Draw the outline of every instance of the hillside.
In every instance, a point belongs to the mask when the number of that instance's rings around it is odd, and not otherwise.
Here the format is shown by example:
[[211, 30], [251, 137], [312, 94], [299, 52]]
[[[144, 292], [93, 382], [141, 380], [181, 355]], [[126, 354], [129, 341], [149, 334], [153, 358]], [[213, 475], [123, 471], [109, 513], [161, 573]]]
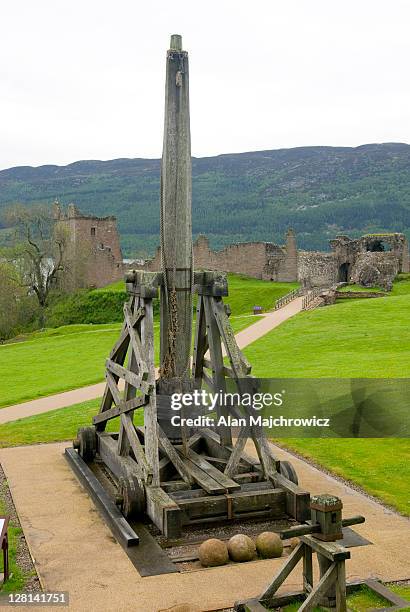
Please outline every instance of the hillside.
[[[299, 247], [310, 249], [326, 249], [328, 239], [338, 233], [347, 233], [353, 236], [372, 231], [405, 231], [410, 238], [410, 146], [403, 143], [366, 144], [357, 148], [341, 147], [306, 147], [226, 155], [193, 159], [193, 234], [206, 233], [215, 248], [235, 241], [266, 240], [281, 242], [287, 227], [291, 225], [297, 230]], [[159, 229], [159, 183], [160, 161], [149, 159], [119, 159], [110, 161], [81, 161], [65, 166], [18, 167], [0, 171], [0, 209], [17, 201], [29, 204], [36, 202], [51, 202], [57, 197], [64, 205], [73, 200], [84, 212], [100, 215], [115, 214], [118, 218], [124, 256], [152, 253], [158, 243]]]

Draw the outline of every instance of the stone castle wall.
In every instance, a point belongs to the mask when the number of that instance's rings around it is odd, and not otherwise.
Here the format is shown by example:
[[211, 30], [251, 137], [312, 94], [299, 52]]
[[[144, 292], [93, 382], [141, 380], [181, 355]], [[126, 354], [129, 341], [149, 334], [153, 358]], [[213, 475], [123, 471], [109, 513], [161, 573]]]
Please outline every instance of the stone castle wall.
[[[199, 236], [193, 245], [193, 256], [195, 269], [207, 269], [242, 274], [259, 279], [283, 282], [297, 281], [297, 265], [298, 255], [294, 233], [287, 234], [287, 245], [281, 247], [272, 243], [258, 242], [250, 242], [233, 244], [215, 252], [210, 248], [208, 239], [204, 236]], [[154, 257], [146, 262], [144, 268], [149, 271], [159, 270], [161, 266], [160, 250], [158, 247]]]
[[[291, 282], [298, 281], [306, 287], [329, 287], [338, 282], [352, 282], [369, 283], [371, 278], [378, 279], [374, 286], [390, 287], [397, 272], [409, 272], [409, 252], [407, 240], [403, 234], [389, 234], [367, 235], [355, 240], [345, 236], [338, 236], [330, 242], [331, 252], [298, 251], [294, 231], [289, 229], [286, 236], [286, 244], [282, 246], [266, 242], [250, 242], [233, 244], [215, 252], [210, 248], [208, 238], [200, 235], [193, 245], [195, 267], [242, 274], [260, 279], [281, 282]], [[161, 269], [160, 250], [158, 248], [155, 257], [145, 263], [145, 269], [153, 271]], [[373, 249], [382, 249], [382, 252], [373, 252]]]
[[393, 281], [400, 269], [400, 259], [392, 252], [364, 252], [359, 254], [352, 268], [351, 277], [351, 282], [367, 287], [380, 287], [385, 290], [391, 291]]
[[[199, 236], [193, 245], [194, 268], [242, 274], [259, 279], [280, 282], [299, 282], [307, 287], [329, 287], [338, 282], [355, 282], [369, 286], [391, 287], [392, 281], [398, 272], [408, 272], [410, 268], [408, 243], [406, 237], [399, 233], [365, 235], [358, 239], [351, 239], [346, 236], [338, 236], [330, 242], [331, 252], [298, 251], [294, 230], [288, 229], [285, 245], [281, 246], [268, 242], [248, 242], [232, 244], [220, 250], [211, 250], [207, 237]], [[71, 203], [65, 214], [56, 202], [55, 217], [59, 225], [67, 228], [69, 239], [66, 257], [69, 262], [69, 277], [72, 287], [102, 287], [123, 278], [125, 267], [123, 263], [115, 216], [102, 218], [84, 215]], [[152, 258], [141, 265], [137, 263], [133, 266], [155, 272], [161, 269], [160, 247]]]
[[308, 287], [329, 287], [337, 282], [338, 278], [337, 269], [337, 262], [333, 253], [300, 251], [298, 261], [298, 280]]

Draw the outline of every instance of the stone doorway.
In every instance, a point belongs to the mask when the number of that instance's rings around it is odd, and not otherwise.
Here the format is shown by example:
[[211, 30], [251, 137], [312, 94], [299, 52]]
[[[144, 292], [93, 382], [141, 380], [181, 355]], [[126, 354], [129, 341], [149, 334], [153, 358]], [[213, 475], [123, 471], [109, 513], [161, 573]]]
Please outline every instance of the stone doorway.
[[339, 282], [349, 282], [350, 270], [350, 264], [346, 262], [339, 266], [338, 279]]

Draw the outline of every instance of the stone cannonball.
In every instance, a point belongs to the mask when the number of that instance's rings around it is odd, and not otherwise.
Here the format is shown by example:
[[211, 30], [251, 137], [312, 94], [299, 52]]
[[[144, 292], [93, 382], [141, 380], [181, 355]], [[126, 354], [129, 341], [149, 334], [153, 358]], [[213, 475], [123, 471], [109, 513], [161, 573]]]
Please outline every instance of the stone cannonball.
[[271, 532], [263, 532], [258, 535], [256, 539], [256, 549], [259, 555], [263, 558], [272, 558], [281, 557], [283, 550], [283, 544], [278, 534]]
[[203, 567], [213, 567], [223, 565], [227, 563], [229, 558], [228, 554], [228, 550], [226, 544], [222, 541], [216, 538], [212, 538], [205, 541], [200, 545], [199, 552], [199, 559]]
[[299, 539], [296, 537], [292, 537], [288, 542], [288, 546], [289, 546], [291, 550], [294, 550], [299, 543]]
[[234, 561], [241, 562], [248, 561], [252, 560], [255, 556], [256, 552], [255, 544], [252, 539], [248, 536], [243, 534], [237, 534], [230, 539], [228, 543], [228, 549], [230, 558]]

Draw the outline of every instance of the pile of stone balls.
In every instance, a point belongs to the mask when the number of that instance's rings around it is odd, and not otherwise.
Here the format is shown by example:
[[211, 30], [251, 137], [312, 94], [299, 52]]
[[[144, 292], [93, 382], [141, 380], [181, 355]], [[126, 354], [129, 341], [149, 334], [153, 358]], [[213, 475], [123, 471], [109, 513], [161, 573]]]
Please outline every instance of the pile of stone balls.
[[238, 534], [230, 538], [228, 543], [216, 538], [209, 539], [203, 542], [199, 549], [199, 559], [203, 567], [213, 567], [223, 565], [227, 563], [229, 559], [235, 562], [240, 562], [251, 561], [257, 556], [262, 559], [281, 557], [283, 550], [283, 544], [278, 534], [267, 531], [258, 535], [255, 541], [248, 536], [243, 534]]

